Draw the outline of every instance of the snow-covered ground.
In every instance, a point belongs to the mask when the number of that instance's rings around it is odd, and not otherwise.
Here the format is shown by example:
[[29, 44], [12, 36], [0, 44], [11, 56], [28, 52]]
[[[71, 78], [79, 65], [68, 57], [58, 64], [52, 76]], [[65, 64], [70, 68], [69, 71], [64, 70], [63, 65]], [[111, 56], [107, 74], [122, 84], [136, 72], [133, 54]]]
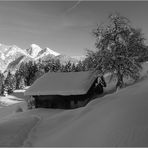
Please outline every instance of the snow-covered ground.
[[[7, 106], [9, 107], [0, 108], [0, 146], [28, 146], [41, 147], [48, 146], [46, 147], [54, 146], [58, 147], [62, 146], [67, 147], [72, 147], [70, 146], [79, 147], [84, 146], [90, 147], [95, 146], [100, 147], [107, 146], [105, 147], [113, 146], [122, 146], [126, 147], [137, 146], [137, 147], [148, 146], [148, 90], [147, 92], [148, 84], [148, 77], [144, 79], [135, 84], [118, 91], [118, 92], [113, 94], [109, 94], [103, 97], [94, 100], [90, 102], [87, 106], [80, 108], [72, 110], [46, 109], [38, 109], [28, 110], [24, 101], [14, 104]], [[21, 92], [17, 91], [14, 94], [12, 101], [17, 100], [19, 97], [24, 99]], [[17, 108], [22, 108], [23, 112], [18, 112], [21, 111]], [[147, 73], [147, 69], [143, 73]]]
[[29, 116], [31, 115], [24, 116], [26, 115], [21, 116], [21, 112], [20, 114], [16, 114], [14, 115], [8, 116], [2, 119], [0, 119], [0, 147], [15, 147], [22, 146], [24, 139], [26, 139], [30, 131], [35, 125], [39, 119], [35, 116]]
[[65, 111], [57, 113], [51, 116], [49, 116], [47, 111], [40, 109], [39, 113], [44, 115], [36, 128], [31, 132], [29, 137], [24, 144], [24, 146], [33, 146], [37, 147], [48, 146], [54, 146], [58, 147], [62, 146], [67, 147], [73, 146], [76, 147], [87, 146], [89, 147], [96, 146], [100, 147], [105, 146], [122, 146], [126, 147], [137, 146], [148, 146], [148, 90], [147, 92], [148, 84], [148, 79], [145, 80], [134, 85], [121, 90], [117, 93], [106, 96], [103, 98], [94, 100], [85, 107], [74, 110]]

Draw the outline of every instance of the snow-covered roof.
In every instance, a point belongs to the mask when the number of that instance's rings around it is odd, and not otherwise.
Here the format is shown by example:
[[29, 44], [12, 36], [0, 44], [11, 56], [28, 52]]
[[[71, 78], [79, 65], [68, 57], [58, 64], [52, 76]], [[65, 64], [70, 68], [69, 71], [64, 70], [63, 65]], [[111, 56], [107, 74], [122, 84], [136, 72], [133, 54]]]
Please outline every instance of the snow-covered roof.
[[33, 85], [25, 91], [24, 95], [73, 95], [86, 94], [89, 89], [93, 83], [96, 78], [97, 78], [96, 74], [91, 71], [86, 71], [88, 72], [62, 72], [64, 73], [58, 72], [49, 72], [43, 75], [42, 77], [35, 81]]

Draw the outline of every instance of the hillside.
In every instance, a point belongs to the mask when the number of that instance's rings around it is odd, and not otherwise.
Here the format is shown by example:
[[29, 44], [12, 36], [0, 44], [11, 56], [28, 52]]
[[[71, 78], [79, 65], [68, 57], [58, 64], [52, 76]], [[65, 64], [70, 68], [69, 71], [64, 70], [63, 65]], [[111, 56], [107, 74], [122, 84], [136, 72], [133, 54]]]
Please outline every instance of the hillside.
[[[87, 146], [91, 147], [94, 146], [100, 147], [104, 146], [108, 147], [109, 146], [122, 146], [126, 147], [137, 146], [141, 147], [144, 146], [148, 146], [148, 120], [147, 116], [148, 110], [147, 103], [148, 105], [148, 98], [147, 100], [148, 92], [147, 90], [148, 86], [148, 79], [146, 78], [135, 84], [121, 90], [113, 94], [110, 94], [104, 97], [98, 98], [90, 102], [87, 106], [77, 109], [73, 110], [69, 110], [43, 109], [35, 109], [15, 114], [13, 111], [7, 111], [14, 109], [7, 107], [4, 111], [2, 107], [1, 115], [4, 117], [0, 119], [0, 127], [4, 130], [0, 135], [0, 141], [3, 140], [0, 144], [0, 146], [19, 146], [23, 144], [25, 146], [33, 146], [37, 147], [50, 146], [54, 146], [58, 147], [61, 146], [68, 147], [72, 146], [76, 147]], [[11, 137], [10, 132], [15, 134], [18, 130], [21, 137], [5, 139], [4, 137]], [[39, 121], [29, 133], [29, 129], [34, 125], [37, 120]], [[22, 96], [16, 94], [19, 92], [15, 92], [15, 96]], [[5, 118], [4, 115], [6, 112], [7, 116]], [[26, 130], [22, 127], [26, 126]], [[13, 125], [13, 131], [11, 128]], [[25, 132], [23, 135], [23, 131]]]
[[[109, 94], [103, 97], [99, 97], [92, 101], [84, 107], [72, 110], [46, 109], [40, 108], [26, 111], [26, 103], [22, 101], [24, 98], [23, 94], [24, 90], [18, 90], [13, 93], [12, 96], [1, 98], [1, 102], [3, 100], [5, 104], [12, 104], [9, 106], [4, 108], [0, 108], [0, 128], [3, 129], [0, 134], [0, 146], [24, 146], [43, 147], [47, 146], [58, 147], [64, 146], [65, 147], [82, 147], [80, 146], [89, 147], [95, 146], [100, 147], [113, 147], [117, 146], [122, 147], [130, 147], [134, 146], [139, 147], [148, 146], [148, 106], [147, 108], [148, 100], [147, 98], [148, 94], [147, 87], [148, 89], [148, 77], [144, 77], [144, 78], [135, 84], [120, 90], [112, 94]], [[144, 69], [141, 73], [143, 77], [147, 72], [148, 68], [148, 64], [146, 63], [143, 65]], [[112, 81], [106, 90], [104, 91], [107, 92], [112, 88], [114, 83]], [[14, 104], [12, 103], [16, 100], [22, 100], [20, 103]], [[24, 112], [18, 112], [20, 107]]]
[[148, 100], [147, 98], [148, 94], [147, 90], [148, 86], [148, 79], [145, 80], [121, 90], [117, 93], [106, 96], [102, 98], [99, 98], [91, 102], [85, 107], [74, 110], [66, 111], [60, 113], [52, 116], [48, 116], [49, 113], [43, 109], [40, 109], [40, 113], [44, 114], [44, 116], [34, 131], [30, 134], [29, 138], [25, 144], [29, 146], [50, 146], [55, 147], [53, 146], [59, 147], [61, 146], [68, 147], [72, 146], [77, 147], [86, 146], [90, 147], [95, 146], [99, 147], [106, 146], [106, 147], [113, 146], [111, 147], [117, 146], [121, 147], [122, 146], [126, 147], [137, 146], [148, 146], [148, 106], [147, 108]]

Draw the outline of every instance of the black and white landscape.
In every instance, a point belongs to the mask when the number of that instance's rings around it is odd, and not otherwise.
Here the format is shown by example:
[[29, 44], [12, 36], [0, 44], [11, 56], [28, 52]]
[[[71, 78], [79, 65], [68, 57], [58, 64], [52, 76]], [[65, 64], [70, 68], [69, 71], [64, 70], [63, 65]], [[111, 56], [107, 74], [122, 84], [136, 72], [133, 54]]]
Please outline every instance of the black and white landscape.
[[42, 49], [39, 45], [33, 44], [31, 44], [29, 48], [25, 49], [22, 49], [15, 45], [8, 45], [0, 44], [0, 71], [5, 72], [3, 71], [13, 70], [17, 69], [20, 65], [20, 64], [24, 62], [24, 63], [27, 62], [31, 61], [36, 62], [40, 60], [45, 60], [49, 58], [58, 59], [62, 62], [69, 62], [67, 61], [77, 62], [85, 58], [84, 56], [69, 56], [61, 54], [47, 47], [43, 48]]
[[148, 7], [148, 1], [82, 1], [0, 1], [0, 94], [0, 147], [148, 147], [148, 47], [148, 23], [147, 19]]

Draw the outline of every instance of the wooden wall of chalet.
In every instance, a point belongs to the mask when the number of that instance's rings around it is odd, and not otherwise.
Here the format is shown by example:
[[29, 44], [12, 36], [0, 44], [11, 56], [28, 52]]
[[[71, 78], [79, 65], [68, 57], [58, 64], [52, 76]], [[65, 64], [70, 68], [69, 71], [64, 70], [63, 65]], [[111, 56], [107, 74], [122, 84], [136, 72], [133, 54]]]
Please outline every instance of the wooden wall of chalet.
[[87, 95], [72, 95], [68, 96], [54, 95], [48, 95], [44, 96], [33, 96], [35, 100], [35, 107], [37, 108], [41, 107], [48, 108], [54, 108], [65, 109], [69, 109], [79, 107], [84, 105], [87, 100], [88, 100]]

